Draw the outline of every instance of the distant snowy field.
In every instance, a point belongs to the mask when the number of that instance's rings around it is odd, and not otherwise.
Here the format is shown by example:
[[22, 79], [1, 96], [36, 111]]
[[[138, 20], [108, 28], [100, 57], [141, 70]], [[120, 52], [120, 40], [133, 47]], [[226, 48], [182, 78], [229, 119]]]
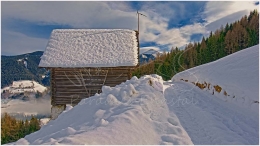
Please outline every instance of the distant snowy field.
[[33, 92], [37, 92], [37, 91], [42, 93], [47, 90], [47, 88], [37, 82], [28, 80], [22, 80], [20, 81], [13, 81], [13, 84], [10, 86], [6, 87], [2, 89], [1, 88], [1, 93], [3, 93], [3, 91], [9, 91], [11, 93], [16, 93]]

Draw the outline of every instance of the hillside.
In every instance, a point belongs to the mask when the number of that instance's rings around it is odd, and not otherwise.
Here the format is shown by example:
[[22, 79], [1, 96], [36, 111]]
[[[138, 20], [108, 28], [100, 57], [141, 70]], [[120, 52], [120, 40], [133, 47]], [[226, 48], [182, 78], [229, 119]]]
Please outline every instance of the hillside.
[[182, 72], [175, 75], [171, 81], [174, 85], [166, 89], [165, 94], [164, 94], [167, 101], [171, 101], [169, 109], [175, 113], [194, 144], [226, 144], [238, 145], [243, 144], [259, 144], [259, 73], [259, 45], [256, 45], [213, 62], [196, 67]]
[[[38, 65], [40, 61], [40, 57], [41, 57], [43, 53], [42, 51], [38, 51], [36, 52], [25, 54], [14, 56], [6, 56], [2, 55], [1, 58], [1, 88], [5, 87], [11, 84], [12, 84], [13, 81], [26, 80], [34, 80], [45, 85], [49, 85], [49, 80], [42, 77], [47, 73], [46, 70], [43, 68], [38, 68]], [[27, 68], [25, 67], [24, 62], [25, 58], [27, 61]]]
[[34, 92], [34, 93], [38, 92], [42, 93], [47, 91], [47, 88], [38, 83], [34, 81], [24, 80], [20, 80], [22, 81], [14, 81], [12, 85], [8, 87], [6, 87], [2, 89], [1, 88], [1, 93], [9, 91], [7, 92], [11, 93], [19, 93], [30, 92]]
[[[258, 99], [258, 92], [255, 90], [259, 88], [258, 82], [258, 45], [238, 52], [211, 63], [200, 66], [180, 73], [176, 75], [169, 81], [163, 81], [161, 76], [155, 75], [146, 75], [140, 78], [132, 77], [132, 79], [113, 87], [103, 86], [102, 93], [83, 100], [75, 107], [67, 106], [66, 110], [55, 120], [50, 121], [38, 131], [23, 138], [12, 144], [103, 144], [185, 144], [205, 144], [209, 145], [216, 144], [230, 144], [234, 145], [259, 144], [259, 104], [251, 101]], [[239, 94], [243, 94], [244, 101], [237, 104], [231, 100], [222, 100], [220, 94], [213, 94], [194, 85], [185, 80], [205, 82], [206, 81], [221, 86], [230, 94], [236, 95], [235, 99], [240, 98]], [[192, 80], [192, 74], [199, 80]]]
[[225, 57], [213, 62], [209, 63], [193, 68], [184, 71], [175, 75], [172, 79], [172, 81], [180, 81], [180, 80], [195, 84], [204, 90], [208, 91], [208, 92], [217, 96], [221, 99], [225, 101], [230, 101], [242, 106], [247, 106], [247, 108], [252, 108], [258, 111], [259, 95], [259, 49], [259, 45], [255, 45], [255, 46], [242, 50], [231, 55]]

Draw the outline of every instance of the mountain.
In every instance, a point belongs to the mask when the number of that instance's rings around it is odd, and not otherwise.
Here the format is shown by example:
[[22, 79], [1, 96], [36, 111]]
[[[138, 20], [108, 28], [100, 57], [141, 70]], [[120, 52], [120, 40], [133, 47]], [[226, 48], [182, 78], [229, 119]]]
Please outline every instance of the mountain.
[[66, 110], [61, 113], [55, 120], [51, 120], [38, 131], [27, 136], [11, 144], [17, 144], [21, 145], [30, 144], [36, 145], [43, 144], [49, 145], [54, 144], [86, 145], [95, 144], [101, 145], [142, 144], [159, 145], [159, 144], [182, 145], [255, 145], [259, 143], [259, 103], [253, 101], [258, 100], [259, 92], [258, 76], [259, 74], [259, 45], [256, 45], [207, 64], [202, 65], [179, 73], [172, 77], [172, 80], [167, 81], [163, 81], [161, 76], [155, 74], [142, 76], [141, 78], [134, 77], [114, 87], [102, 86], [102, 93], [93, 96], [82, 100], [79, 104], [74, 107], [67, 105]]
[[155, 60], [156, 56], [162, 54], [160, 52], [153, 49], [149, 49], [151, 50], [146, 51], [139, 55], [139, 60], [141, 65], [142, 64], [149, 62], [151, 60]]
[[45, 79], [45, 74], [49, 73], [43, 68], [38, 68], [38, 65], [40, 61], [40, 57], [44, 54], [41, 50], [36, 52], [30, 53], [14, 56], [8, 56], [2, 55], [1, 58], [1, 88], [5, 87], [12, 84], [13, 81], [26, 80], [33, 80], [45, 85], [49, 85], [49, 80]]
[[5, 87], [2, 89], [1, 90], [1, 98], [4, 99], [10, 98], [15, 99], [24, 99], [25, 97], [30, 98], [28, 97], [32, 96], [36, 98], [40, 97], [44, 95], [48, 92], [46, 87], [43, 86], [37, 82], [28, 80], [23, 80], [19, 81], [13, 81], [12, 85], [7, 87]]

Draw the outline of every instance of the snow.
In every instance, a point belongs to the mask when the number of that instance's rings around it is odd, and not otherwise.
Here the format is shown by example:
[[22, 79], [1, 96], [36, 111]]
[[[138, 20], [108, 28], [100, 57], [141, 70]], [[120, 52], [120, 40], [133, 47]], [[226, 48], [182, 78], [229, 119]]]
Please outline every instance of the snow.
[[41, 119], [40, 120], [40, 125], [41, 127], [47, 124], [50, 120], [50, 118], [43, 118]]
[[[214, 94], [221, 99], [228, 102], [231, 102], [242, 107], [249, 108], [258, 113], [259, 104], [254, 102], [259, 100], [259, 45], [257, 45], [240, 51], [225, 57], [213, 62], [209, 63], [193, 68], [184, 71], [175, 75], [172, 79], [173, 81], [188, 80], [188, 82], [210, 83], [210, 88], [203, 89], [213, 94], [213, 86], [218, 85], [222, 88], [220, 93], [214, 91]], [[225, 90], [229, 96], [223, 95]]]
[[[259, 144], [259, 111], [255, 109], [260, 105], [246, 102], [240, 103], [234, 99], [229, 101], [228, 97], [222, 96], [222, 92], [218, 93], [212, 94], [212, 89], [206, 89], [202, 90], [189, 82], [209, 82], [214, 85], [219, 85], [230, 94], [235, 95], [237, 99], [244, 97], [245, 101], [258, 100], [258, 92], [255, 87], [258, 87], [258, 56], [258, 45], [253, 47], [243, 50], [211, 63], [199, 66], [180, 73], [176, 75], [169, 81], [163, 81], [159, 75], [146, 75], [139, 78], [135, 77], [114, 87], [102, 86], [102, 93], [82, 100], [79, 104], [74, 107], [67, 105], [65, 110], [55, 120], [51, 120], [38, 131], [27, 136], [11, 144], [31, 144], [35, 145], [42, 144], [68, 144], [72, 145], [77, 144], [95, 144], [99, 145], [110, 144], [116, 145], [123, 144], [172, 144], [180, 144], [185, 145], [189, 144], [202, 145], [218, 145], [222, 144], [227, 145], [254, 145]], [[180, 81], [180, 79], [189, 80], [188, 82]]]
[[37, 91], [42, 93], [46, 91], [47, 89], [47, 88], [37, 82], [28, 80], [22, 80], [18, 81], [13, 81], [13, 84], [11, 86], [3, 88], [2, 90], [1, 88], [1, 92], [2, 94], [4, 90], [9, 91], [11, 93], [16, 93], [33, 92], [37, 92]]
[[138, 46], [137, 41], [136, 32], [132, 30], [122, 29], [56, 29], [52, 31], [48, 44], [39, 64], [40, 67], [106, 67], [129, 66], [136, 66], [138, 63]]
[[168, 88], [164, 91], [164, 95], [168, 105], [170, 113], [177, 116], [181, 124], [188, 134], [195, 145], [254, 145], [259, 144], [259, 112], [252, 112], [250, 109], [242, 108], [231, 102], [226, 102], [220, 99], [208, 92], [196, 87], [196, 89], [193, 84], [191, 84], [181, 81], [176, 81], [173, 85]]
[[[259, 101], [259, 86], [258, 82], [259, 76], [259, 45], [256, 45], [225, 57], [216, 61], [187, 70], [177, 74], [172, 79], [172, 84], [163, 92], [168, 105], [170, 113], [175, 114], [195, 145], [214, 145], [212, 144], [238, 145], [259, 144], [259, 103], [253, 103], [253, 101]], [[190, 82], [206, 82], [212, 85], [220, 85], [231, 97], [223, 95], [223, 91], [219, 93], [215, 91], [212, 95], [213, 88], [206, 88], [202, 90]], [[189, 82], [184, 82], [186, 79]], [[182, 78], [184, 81], [180, 81]]]
[[27, 69], [27, 61], [24, 61], [24, 64]]
[[[74, 107], [67, 105], [66, 110], [59, 115], [57, 119], [50, 121], [39, 130], [11, 144], [31, 144], [35, 145], [42, 144], [91, 144], [193, 144], [190, 138], [182, 127], [177, 117], [173, 114], [169, 115], [169, 111], [164, 99], [162, 91], [158, 90], [159, 83], [163, 83], [160, 76], [155, 75], [141, 77], [140, 79], [135, 77], [121, 84], [114, 87], [103, 86], [102, 93], [83, 100], [77, 105]], [[155, 83], [158, 85], [153, 85]]]
[[142, 56], [141, 54], [142, 58], [147, 58], [147, 56], [142, 54]]

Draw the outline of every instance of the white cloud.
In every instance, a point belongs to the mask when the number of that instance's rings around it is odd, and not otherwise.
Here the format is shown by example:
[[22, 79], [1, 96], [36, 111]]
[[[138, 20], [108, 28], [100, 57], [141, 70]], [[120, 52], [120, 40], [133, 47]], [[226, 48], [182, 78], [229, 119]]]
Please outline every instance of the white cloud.
[[3, 37], [1, 39], [2, 46], [1, 44], [2, 52], [0, 53], [7, 55], [16, 55], [26, 53], [30, 53], [32, 52], [42, 50], [40, 51], [44, 51], [48, 41], [47, 39], [43, 39], [37, 38], [29, 37], [21, 33], [20, 33], [9, 31], [2, 30], [1, 34], [2, 34]]
[[205, 17], [206, 15], [206, 20], [209, 24], [210, 23], [226, 16], [240, 11], [245, 10], [251, 11], [255, 9], [259, 9], [259, 7], [253, 3], [256, 3], [252, 1], [233, 1], [227, 2], [219, 1], [209, 1], [211, 2], [207, 2], [204, 13]]
[[219, 1], [210, 1], [209, 3], [208, 1], [205, 7], [205, 12], [204, 10], [203, 14], [205, 17], [206, 22], [206, 26], [209, 31], [214, 31], [219, 28], [220, 28], [221, 25], [225, 26], [226, 23], [231, 23], [236, 21], [240, 19], [245, 15], [248, 15], [250, 11], [252, 11], [255, 9], [259, 10], [259, 6], [254, 4], [256, 2], [250, 1], [233, 1], [227, 2]]
[[14, 100], [12, 100], [6, 104], [9, 105], [5, 108], [2, 108], [1, 110], [1, 114], [5, 113], [5, 112], [10, 114], [21, 113], [19, 114], [23, 113], [28, 115], [35, 114], [46, 115], [50, 115], [51, 111], [51, 100], [49, 95], [47, 95], [43, 97], [38, 99], [32, 99], [28, 101], [23, 101], [18, 99]]
[[117, 9], [111, 9], [106, 3], [102, 2], [68, 2], [70, 1], [64, 2], [53, 2], [49, 1], [45, 2], [34, 2], [2, 2], [2, 19], [9, 18], [14, 18], [28, 21], [37, 23], [52, 24], [70, 25], [70, 26], [78, 28], [89, 28], [98, 27], [105, 28], [103, 27], [112, 28], [129, 28], [133, 29], [136, 28], [137, 24], [132, 22], [137, 22], [136, 18], [135, 13], [131, 13], [122, 11]]
[[228, 23], [230, 24], [236, 21], [241, 19], [244, 15], [248, 15], [249, 13], [249, 11], [247, 10], [241, 10], [243, 11], [236, 12], [232, 14], [228, 15], [217, 20], [208, 24], [205, 26], [208, 31], [212, 31], [213, 33], [217, 28], [218, 30], [221, 26], [226, 27], [224, 26]]
[[[2, 19], [13, 18], [29, 21], [30, 22], [48, 24], [54, 24], [69, 25], [75, 28], [120, 28], [137, 29], [137, 20], [136, 11], [131, 9], [125, 2], [121, 2], [116, 4], [111, 2], [3, 2], [2, 13]], [[140, 38], [141, 42], [154, 42], [160, 45], [169, 45], [169, 47], [176, 46], [181, 46], [188, 42], [189, 36], [180, 33], [185, 32], [184, 28], [182, 31], [175, 29], [168, 30], [169, 16], [175, 15], [175, 10], [170, 7], [169, 3], [147, 3], [141, 9], [146, 11], [139, 11], [147, 16], [147, 17], [140, 16]], [[184, 8], [183, 5], [184, 4], [176, 3], [174, 4]]]
[[[29, 2], [2, 2], [2, 23], [7, 19], [17, 19], [38, 24], [49, 24], [68, 25], [77, 28], [124, 28], [137, 30], [137, 21], [136, 10], [134, 10], [129, 6], [127, 2], [95, 2], [91, 1], [85, 2], [57, 2], [59, 1], [53, 2], [49, 1], [45, 2], [35, 2], [31, 1]], [[141, 13], [145, 14], [147, 17], [140, 16], [140, 39], [141, 43], [148, 42], [154, 42], [158, 44], [158, 46], [168, 46], [170, 48], [175, 46], [180, 47], [190, 42], [191, 34], [200, 33], [206, 36], [208, 33], [205, 27], [209, 23], [212, 28], [210, 29], [219, 28], [218, 24], [220, 23], [227, 24], [223, 18], [228, 15], [237, 12], [245, 10], [249, 11], [259, 7], [252, 2], [207, 2], [205, 10], [202, 14], [205, 17], [206, 23], [204, 24], [195, 23], [191, 25], [187, 25], [180, 28], [176, 28], [168, 29], [168, 24], [170, 20], [178, 20], [184, 18], [187, 11], [184, 3], [174, 2], [157, 3], [155, 2], [146, 3], [141, 6]], [[5, 32], [1, 34], [6, 38], [2, 39], [3, 53], [13, 53], [17, 54], [27, 52], [34, 50], [42, 50], [46, 47], [47, 40], [43, 39], [30, 37], [19, 33], [11, 32], [11, 30], [4, 30]]]
[[[106, 3], [98, 2], [34, 2], [2, 2], [2, 9], [1, 20], [3, 24], [7, 20], [14, 19], [28, 22], [38, 24], [45, 24], [68, 25], [74, 28], [116, 28], [137, 29], [137, 21], [135, 12], [126, 12], [119, 10], [115, 9], [111, 9]], [[16, 32], [12, 30], [7, 28], [7, 29], [2, 30], [2, 54], [9, 55], [15, 55], [34, 51], [39, 50], [44, 50], [47, 43], [47, 39], [43, 39], [34, 37], [27, 36], [24, 34]]]
[[111, 1], [105, 1], [105, 3], [107, 3], [111, 9], [115, 9], [123, 11], [130, 12], [137, 11], [133, 9], [132, 10], [131, 6], [129, 6], [127, 1], [115, 1], [117, 2]]

